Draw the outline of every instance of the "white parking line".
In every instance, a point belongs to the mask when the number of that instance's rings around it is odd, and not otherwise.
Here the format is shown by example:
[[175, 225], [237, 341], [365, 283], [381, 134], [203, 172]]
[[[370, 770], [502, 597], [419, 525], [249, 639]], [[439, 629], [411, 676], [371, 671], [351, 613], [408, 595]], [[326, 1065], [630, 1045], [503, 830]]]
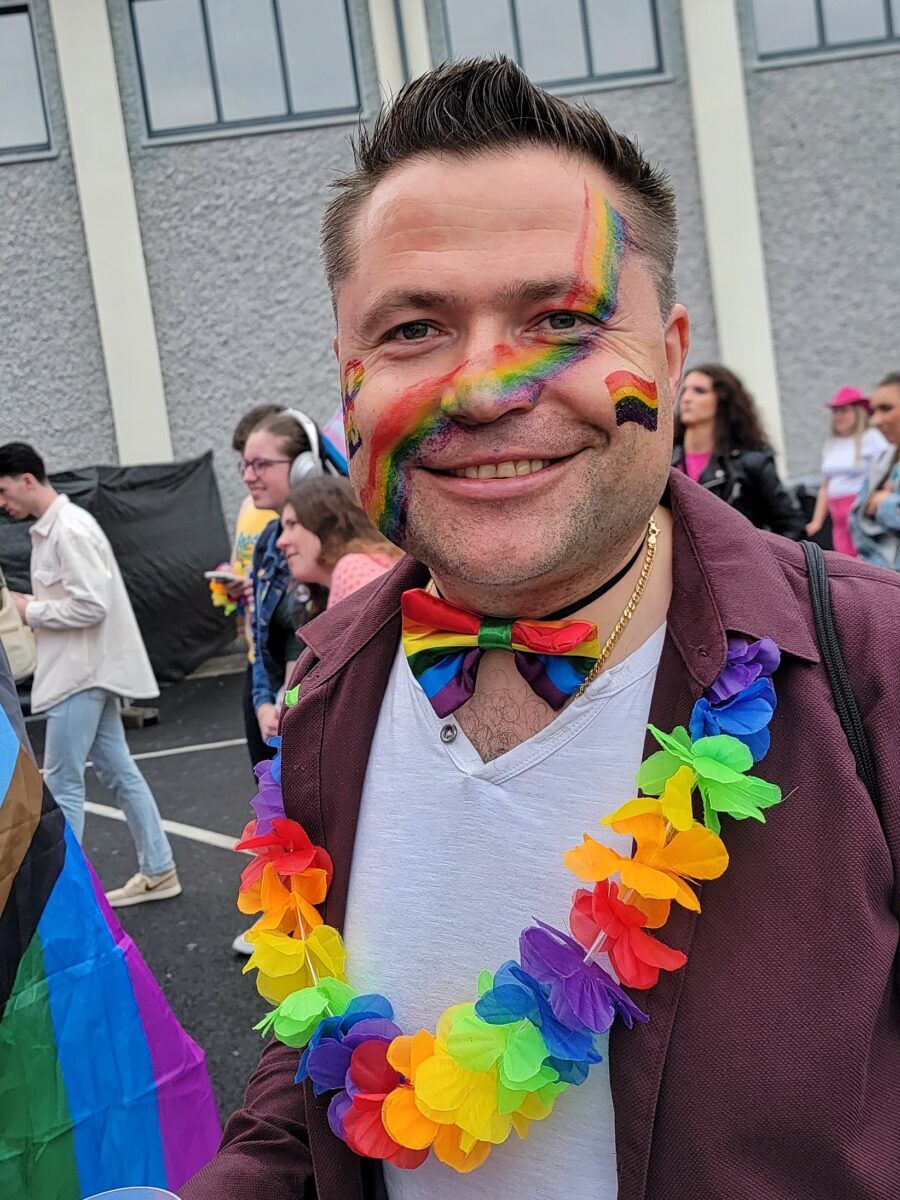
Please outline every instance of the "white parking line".
[[[246, 738], [235, 738], [216, 742], [202, 743], [153, 751], [136, 753], [131, 756], [135, 761], [162, 758], [189, 753], [228, 748], [246, 745]], [[88, 760], [85, 767], [93, 767], [92, 761]]]
[[[183, 823], [164, 819], [162, 823], [163, 829], [168, 833], [227, 850], [233, 851], [237, 843], [236, 838]], [[86, 801], [85, 810], [92, 814], [120, 821], [125, 821], [125, 814], [118, 808]]]
[[213, 742], [194, 744], [186, 746], [138, 753], [131, 755], [136, 761], [149, 759], [160, 758], [189, 753], [227, 748], [246, 745], [246, 738], [242, 737]]

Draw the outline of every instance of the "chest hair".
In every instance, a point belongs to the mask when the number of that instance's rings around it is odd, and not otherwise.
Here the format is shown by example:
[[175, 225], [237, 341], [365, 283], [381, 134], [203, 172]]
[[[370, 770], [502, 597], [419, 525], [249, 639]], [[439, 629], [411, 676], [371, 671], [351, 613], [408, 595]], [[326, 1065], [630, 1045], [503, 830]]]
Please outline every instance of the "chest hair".
[[535, 694], [527, 683], [518, 673], [511, 655], [500, 652], [486, 653], [481, 661], [474, 696], [455, 714], [458, 723], [483, 760], [488, 763], [534, 736], [551, 723], [556, 714], [546, 702]]

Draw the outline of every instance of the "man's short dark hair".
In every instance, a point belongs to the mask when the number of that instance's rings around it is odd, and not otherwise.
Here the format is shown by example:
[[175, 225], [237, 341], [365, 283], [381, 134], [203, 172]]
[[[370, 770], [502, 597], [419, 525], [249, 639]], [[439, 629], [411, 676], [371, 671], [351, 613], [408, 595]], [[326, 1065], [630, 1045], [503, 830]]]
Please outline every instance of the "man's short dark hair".
[[31, 445], [23, 442], [10, 442], [0, 446], [0, 477], [6, 476], [18, 478], [27, 473], [33, 475], [41, 484], [46, 484], [48, 480], [44, 461]]
[[351, 227], [361, 207], [381, 179], [399, 165], [427, 155], [451, 156], [465, 160], [486, 152], [512, 150], [531, 146], [546, 147], [580, 157], [602, 169], [619, 186], [630, 243], [646, 261], [655, 279], [662, 315], [667, 316], [675, 299], [674, 264], [677, 246], [677, 226], [674, 195], [667, 175], [645, 158], [636, 142], [614, 130], [597, 109], [584, 105], [576, 106], [537, 87], [515, 63], [502, 56], [446, 63], [407, 84], [389, 106], [385, 106], [370, 129], [362, 129], [354, 146], [355, 170], [331, 184], [341, 193], [327, 205], [322, 227], [322, 248], [326, 277], [332, 292], [352, 268], [354, 249]]
[[256, 406], [243, 415], [235, 427], [232, 439], [232, 449], [242, 455], [250, 433], [266, 418], [280, 412], [284, 411], [285, 406], [277, 403], [268, 403]]

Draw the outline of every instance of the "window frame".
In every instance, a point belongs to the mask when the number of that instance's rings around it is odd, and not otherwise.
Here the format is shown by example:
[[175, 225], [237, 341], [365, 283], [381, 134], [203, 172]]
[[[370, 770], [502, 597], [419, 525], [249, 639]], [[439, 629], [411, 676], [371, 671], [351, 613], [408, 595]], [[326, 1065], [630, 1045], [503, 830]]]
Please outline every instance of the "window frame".
[[135, 13], [135, 0], [126, 0], [131, 48], [135, 67], [142, 117], [144, 142], [148, 145], [161, 145], [210, 140], [253, 134], [294, 130], [343, 124], [356, 123], [365, 116], [365, 98], [355, 24], [350, 0], [338, 0], [343, 6], [356, 100], [356, 106], [296, 112], [291, 110], [293, 101], [279, 0], [271, 0], [281, 74], [281, 84], [289, 111], [282, 115], [227, 120], [222, 118], [222, 106], [217, 69], [206, 0], [198, 0], [203, 30], [204, 46], [216, 119], [214, 123], [170, 127], [157, 131], [152, 127], [146, 75]]
[[36, 143], [11, 147], [0, 146], [0, 166], [9, 164], [36, 161], [56, 157], [58, 152], [55, 142], [53, 128], [50, 117], [47, 88], [31, 0], [0, 0], [0, 22], [7, 13], [25, 13], [28, 20], [39, 92], [47, 138], [45, 143]]
[[[668, 82], [671, 77], [667, 75], [663, 54], [663, 42], [657, 0], [646, 0], [650, 10], [654, 46], [656, 51], [656, 67], [596, 75], [593, 71], [593, 48], [591, 44], [587, 0], [579, 0], [580, 21], [586, 57], [590, 73], [584, 76], [550, 81], [533, 81], [543, 89], [562, 94], [577, 94], [616, 87], [644, 83]], [[510, 13], [510, 20], [516, 54], [515, 61], [522, 67], [522, 51], [516, 0], [506, 0]], [[441, 26], [440, 35], [447, 57], [452, 59], [453, 51], [446, 0], [439, 0]]]
[[823, 0], [812, 0], [815, 15], [817, 38], [817, 45], [798, 48], [763, 51], [759, 49], [755, 0], [749, 0], [748, 5], [753, 38], [756, 63], [759, 67], [790, 65], [805, 62], [822, 62], [900, 51], [900, 26], [894, 21], [891, 0], [882, 0], [887, 31], [886, 36], [852, 41], [829, 42], [826, 36]]

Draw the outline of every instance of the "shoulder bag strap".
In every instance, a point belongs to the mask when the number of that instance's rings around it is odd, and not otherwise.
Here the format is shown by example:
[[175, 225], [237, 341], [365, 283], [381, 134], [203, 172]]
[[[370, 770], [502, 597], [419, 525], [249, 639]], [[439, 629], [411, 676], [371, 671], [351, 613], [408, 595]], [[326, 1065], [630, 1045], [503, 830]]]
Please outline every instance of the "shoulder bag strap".
[[834, 621], [825, 557], [821, 548], [815, 543], [804, 541], [802, 547], [806, 558], [810, 591], [817, 641], [829, 680], [837, 713], [856, 762], [858, 776], [863, 782], [880, 814], [881, 800], [873, 756], [864, 725], [845, 666]]

